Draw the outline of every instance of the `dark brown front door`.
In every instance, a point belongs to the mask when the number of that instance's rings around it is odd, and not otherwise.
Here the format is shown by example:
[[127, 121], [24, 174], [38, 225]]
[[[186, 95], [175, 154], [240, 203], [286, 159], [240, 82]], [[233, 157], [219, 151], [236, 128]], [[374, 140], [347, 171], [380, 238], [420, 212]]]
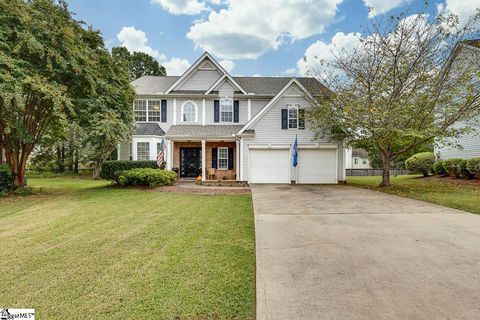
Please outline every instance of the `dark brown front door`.
[[194, 148], [180, 147], [180, 177], [197, 177], [199, 174], [201, 169], [200, 166], [200, 160], [201, 148]]

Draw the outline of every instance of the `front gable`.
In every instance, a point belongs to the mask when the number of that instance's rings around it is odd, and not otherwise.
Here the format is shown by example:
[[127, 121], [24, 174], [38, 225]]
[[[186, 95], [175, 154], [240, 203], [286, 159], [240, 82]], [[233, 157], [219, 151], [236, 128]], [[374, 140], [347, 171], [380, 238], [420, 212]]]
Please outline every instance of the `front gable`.
[[166, 94], [177, 91], [202, 91], [207, 94], [212, 91], [214, 87], [216, 87], [226, 78], [240, 91], [245, 94], [247, 93], [239, 86], [222, 66], [206, 51], [192, 66], [185, 71], [183, 75], [176, 80], [166, 91]]

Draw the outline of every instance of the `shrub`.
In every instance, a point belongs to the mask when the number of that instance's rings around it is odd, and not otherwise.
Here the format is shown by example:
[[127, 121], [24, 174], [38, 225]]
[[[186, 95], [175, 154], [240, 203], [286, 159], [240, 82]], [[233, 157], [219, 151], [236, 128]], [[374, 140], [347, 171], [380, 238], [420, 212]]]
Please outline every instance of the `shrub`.
[[157, 164], [155, 160], [143, 161], [119, 161], [116, 160], [112, 161], [107, 161], [103, 163], [101, 172], [100, 177], [107, 180], [117, 180], [116, 178], [120, 175], [122, 171], [138, 168], [150, 168], [154, 169], [157, 168]]
[[423, 153], [418, 153], [409, 158], [405, 161], [405, 165], [407, 169], [413, 172], [421, 173], [425, 176], [428, 176], [433, 164], [435, 163], [435, 157], [433, 153], [429, 152], [421, 152]]
[[467, 169], [471, 175], [473, 175], [479, 178], [480, 178], [480, 158], [472, 158], [468, 160], [467, 161]]
[[460, 164], [462, 161], [462, 159], [460, 158], [451, 158], [443, 161], [443, 166], [448, 174], [453, 176], [460, 177]]
[[433, 173], [437, 175], [446, 175], [446, 171], [443, 164], [444, 160], [438, 160], [433, 164], [432, 169]]
[[122, 186], [141, 186], [153, 188], [158, 186], [171, 185], [175, 182], [177, 176], [175, 172], [171, 171], [157, 169], [147, 168], [136, 168], [129, 170], [123, 171], [118, 178], [118, 183]]
[[5, 164], [1, 164], [0, 167], [0, 194], [5, 194], [12, 189], [13, 183], [13, 175], [9, 166], [9, 165]]
[[467, 167], [467, 161], [468, 160], [464, 159], [460, 162], [459, 169], [460, 167], [460, 176], [467, 179], [471, 179], [475, 176], [471, 174]]

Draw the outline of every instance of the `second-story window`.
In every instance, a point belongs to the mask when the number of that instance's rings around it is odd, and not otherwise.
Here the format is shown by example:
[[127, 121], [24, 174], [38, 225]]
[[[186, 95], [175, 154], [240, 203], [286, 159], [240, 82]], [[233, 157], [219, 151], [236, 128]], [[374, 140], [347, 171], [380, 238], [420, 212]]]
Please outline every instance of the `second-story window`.
[[291, 129], [298, 128], [298, 106], [296, 105], [288, 105], [288, 128]]
[[160, 100], [149, 100], [148, 103], [148, 121], [153, 122], [160, 122], [161, 118], [160, 113]]
[[135, 120], [141, 122], [143, 122], [147, 121], [147, 101], [145, 100], [135, 100], [134, 105]]
[[182, 122], [196, 122], [197, 120], [197, 108], [196, 104], [192, 101], [186, 101], [182, 106]]
[[220, 121], [223, 122], [233, 122], [233, 99], [229, 98], [222, 98], [220, 101]]

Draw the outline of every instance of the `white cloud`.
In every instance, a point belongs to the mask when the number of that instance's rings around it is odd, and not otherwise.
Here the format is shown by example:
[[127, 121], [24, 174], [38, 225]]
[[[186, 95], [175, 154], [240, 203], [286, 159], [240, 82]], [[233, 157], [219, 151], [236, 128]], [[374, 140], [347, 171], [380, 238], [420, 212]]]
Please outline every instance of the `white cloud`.
[[298, 69], [296, 68], [289, 68], [282, 72], [283, 75], [287, 75], [290, 76], [294, 75], [298, 73]]
[[370, 8], [372, 8], [372, 9], [369, 13], [369, 17], [371, 18], [377, 15], [385, 13], [395, 8], [406, 4], [410, 2], [412, 0], [363, 0], [365, 5]]
[[[360, 39], [361, 35], [358, 33], [352, 33], [346, 34], [342, 32], [337, 32], [333, 37], [330, 43], [326, 43], [322, 41], [317, 41], [308, 47], [305, 52], [305, 59], [301, 59], [297, 63], [299, 74], [312, 76], [319, 72], [322, 72], [328, 68], [328, 63], [334, 62], [334, 52], [339, 52], [352, 53], [360, 44]], [[324, 65], [320, 65], [320, 61], [324, 61]]]
[[171, 13], [175, 15], [185, 14], [190, 15], [197, 15], [203, 11], [208, 10], [204, 2], [200, 2], [196, 0], [152, 0], [152, 3], [156, 3], [161, 5], [164, 9]]
[[166, 69], [168, 75], [181, 75], [190, 65], [187, 59], [175, 58], [175, 57], [168, 60], [166, 56], [148, 45], [148, 39], [146, 35], [142, 30], [138, 30], [133, 26], [131, 27], [123, 27], [117, 35], [118, 40], [120, 41], [121, 45], [127, 48], [131, 52], [143, 52], [153, 57], [159, 61]]
[[117, 35], [118, 40], [120, 41], [122, 46], [126, 47], [129, 51], [134, 52], [143, 52], [152, 56], [157, 59], [165, 59], [165, 56], [161, 55], [158, 51], [148, 46], [148, 39], [146, 35], [143, 31], [135, 29], [132, 25], [131, 27], [123, 27]]
[[160, 63], [166, 68], [167, 72], [167, 75], [175, 75], [177, 76], [183, 74], [184, 70], [185, 72], [191, 64], [186, 59], [176, 58], [171, 58], [170, 60], [162, 62]]
[[334, 22], [338, 5], [344, 0], [283, 0], [269, 1], [247, 0], [225, 0], [227, 7], [210, 13], [207, 20], [200, 20], [195, 22], [186, 36], [194, 42], [196, 47], [209, 51], [222, 59], [254, 59], [270, 50], [274, 50], [287, 41], [292, 41], [306, 38], [325, 31], [326, 26]]
[[235, 66], [235, 63], [233, 61], [229, 60], [223, 60], [219, 62], [222, 67], [229, 73], [231, 73], [231, 72]]
[[[476, 13], [476, 10], [480, 9], [480, 0], [446, 0], [444, 8], [444, 13], [452, 13], [458, 16], [459, 20], [461, 24], [466, 23], [470, 17]], [[439, 8], [439, 9], [443, 9], [443, 6]]]

